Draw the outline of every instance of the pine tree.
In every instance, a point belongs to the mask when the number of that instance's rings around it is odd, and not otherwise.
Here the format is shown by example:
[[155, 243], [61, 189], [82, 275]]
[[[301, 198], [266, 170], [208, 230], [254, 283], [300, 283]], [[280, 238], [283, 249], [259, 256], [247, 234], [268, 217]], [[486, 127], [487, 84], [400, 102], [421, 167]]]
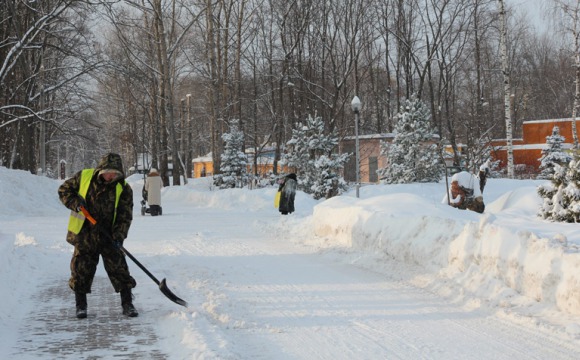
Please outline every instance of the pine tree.
[[435, 134], [430, 123], [430, 112], [425, 104], [414, 96], [410, 99], [406, 99], [396, 117], [398, 121], [395, 127], [395, 137], [390, 145], [384, 141], [381, 145], [381, 154], [387, 157], [387, 166], [378, 170], [379, 177], [386, 183], [438, 182], [443, 174], [443, 169], [437, 147], [433, 140]]
[[554, 164], [554, 173], [550, 183], [539, 186], [538, 193], [543, 199], [543, 203], [538, 212], [538, 215], [545, 219], [561, 222], [580, 223], [580, 161], [576, 160], [571, 160], [568, 167]]
[[298, 187], [305, 192], [311, 194], [315, 199], [328, 198], [343, 193], [348, 187], [340, 173], [341, 170], [351, 154], [337, 154], [333, 152], [338, 144], [338, 137], [335, 132], [326, 136], [324, 132], [324, 123], [321, 117], [308, 116], [305, 124], [300, 123], [292, 130], [292, 137], [287, 143], [287, 152], [281, 163], [298, 170]]
[[566, 138], [560, 135], [558, 126], [553, 126], [552, 136], [547, 136], [546, 139], [547, 148], [543, 149], [541, 158], [539, 159], [541, 172], [538, 176], [539, 179], [551, 179], [554, 173], [554, 168], [555, 164], [562, 165], [568, 164], [572, 160], [572, 156], [562, 150], [562, 144]]
[[221, 155], [221, 161], [220, 168], [221, 174], [214, 176], [214, 184], [222, 189], [229, 188], [233, 188], [237, 186], [241, 187], [248, 181], [247, 168], [247, 155], [243, 152], [244, 138], [244, 133], [239, 129], [237, 120], [233, 120], [230, 125], [230, 131], [222, 135], [225, 144], [223, 153]]

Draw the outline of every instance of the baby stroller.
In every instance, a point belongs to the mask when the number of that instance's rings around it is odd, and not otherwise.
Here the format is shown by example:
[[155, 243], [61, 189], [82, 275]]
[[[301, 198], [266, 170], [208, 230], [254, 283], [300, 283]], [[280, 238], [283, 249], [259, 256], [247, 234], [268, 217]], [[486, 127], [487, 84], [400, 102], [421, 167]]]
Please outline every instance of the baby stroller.
[[144, 188], [142, 191], [142, 196], [143, 198], [140, 203], [141, 203], [141, 215], [150, 214], [153, 216], [162, 215], [162, 207], [158, 205], [152, 205], [149, 207], [147, 207], [147, 201], [148, 193]]

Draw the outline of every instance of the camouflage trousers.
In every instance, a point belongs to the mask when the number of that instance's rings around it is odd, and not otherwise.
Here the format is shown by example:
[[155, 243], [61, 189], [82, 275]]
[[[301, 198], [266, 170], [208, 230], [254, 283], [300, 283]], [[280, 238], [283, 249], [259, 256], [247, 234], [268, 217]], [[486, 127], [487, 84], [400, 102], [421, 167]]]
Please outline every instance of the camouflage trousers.
[[69, 281], [69, 286], [73, 291], [81, 293], [91, 293], [92, 284], [100, 257], [103, 258], [104, 267], [113, 286], [116, 292], [126, 289], [133, 289], [136, 285], [136, 281], [130, 275], [125, 256], [122, 251], [111, 244], [102, 245], [97, 248], [85, 247], [80, 243], [76, 245], [70, 265], [71, 273], [71, 277]]

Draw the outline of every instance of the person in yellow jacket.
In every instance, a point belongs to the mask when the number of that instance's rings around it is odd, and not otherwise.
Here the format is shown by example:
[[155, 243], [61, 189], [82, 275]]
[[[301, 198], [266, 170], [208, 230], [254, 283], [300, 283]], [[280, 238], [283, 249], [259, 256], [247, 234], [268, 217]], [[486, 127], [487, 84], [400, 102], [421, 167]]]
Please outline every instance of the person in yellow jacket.
[[286, 175], [280, 183], [278, 191], [280, 193], [279, 206], [279, 212], [283, 215], [292, 214], [295, 210], [294, 204], [297, 185], [297, 177], [295, 173], [291, 173]]
[[[116, 292], [120, 293], [123, 313], [131, 318], [139, 315], [132, 303], [132, 290], [136, 285], [136, 281], [130, 274], [124, 253], [121, 248], [129, 230], [132, 221], [133, 201], [133, 193], [131, 188], [126, 182], [121, 158], [118, 154], [110, 153], [103, 157], [96, 168], [82, 170], [63, 183], [58, 190], [60, 200], [71, 212], [67, 236], [67, 241], [75, 247], [70, 265], [71, 275], [69, 286], [75, 293], [76, 317], [87, 318], [87, 294], [91, 292], [91, 288], [100, 255], [103, 259], [104, 267]], [[79, 211], [82, 206], [97, 220], [97, 225], [92, 225]]]

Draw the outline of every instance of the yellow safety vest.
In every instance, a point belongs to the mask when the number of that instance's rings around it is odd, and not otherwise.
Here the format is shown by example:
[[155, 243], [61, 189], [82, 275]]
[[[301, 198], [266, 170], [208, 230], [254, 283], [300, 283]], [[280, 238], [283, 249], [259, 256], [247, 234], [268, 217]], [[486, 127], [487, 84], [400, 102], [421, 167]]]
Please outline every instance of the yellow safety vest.
[[[78, 235], [85, 221], [85, 217], [83, 213], [79, 211], [79, 212], [72, 210], [69, 220], [68, 231]], [[84, 200], [85, 198], [94, 173], [94, 169], [83, 169], [81, 173], [79, 192], [79, 197], [80, 195]], [[123, 187], [119, 182], [116, 187], [116, 192], [115, 207], [113, 219], [113, 225], [116, 219], [117, 209], [120, 197], [123, 190]]]

